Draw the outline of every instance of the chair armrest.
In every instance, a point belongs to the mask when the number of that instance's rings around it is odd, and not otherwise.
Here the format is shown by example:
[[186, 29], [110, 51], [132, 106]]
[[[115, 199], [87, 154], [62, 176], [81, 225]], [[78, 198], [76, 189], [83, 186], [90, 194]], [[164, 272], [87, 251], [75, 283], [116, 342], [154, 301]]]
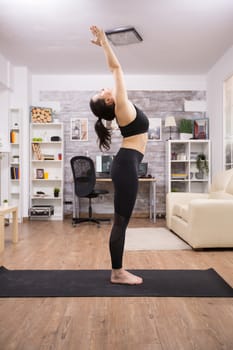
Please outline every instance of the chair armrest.
[[173, 208], [175, 204], [183, 204], [181, 205], [188, 204], [191, 200], [198, 199], [208, 199], [209, 195], [208, 193], [199, 193], [181, 192], [168, 192], [166, 196], [166, 224], [168, 228], [171, 228], [171, 219], [173, 211]]

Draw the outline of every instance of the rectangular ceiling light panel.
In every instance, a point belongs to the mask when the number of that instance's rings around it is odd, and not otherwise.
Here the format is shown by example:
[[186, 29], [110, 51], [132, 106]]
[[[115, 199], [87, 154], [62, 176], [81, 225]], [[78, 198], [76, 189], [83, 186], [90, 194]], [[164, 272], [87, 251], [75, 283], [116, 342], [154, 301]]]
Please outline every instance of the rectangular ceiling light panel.
[[130, 26], [131, 27], [122, 27], [110, 30], [108, 30], [105, 32], [108, 38], [112, 43], [113, 45], [117, 46], [133, 44], [141, 42], [143, 40], [142, 38], [136, 30], [135, 28]]

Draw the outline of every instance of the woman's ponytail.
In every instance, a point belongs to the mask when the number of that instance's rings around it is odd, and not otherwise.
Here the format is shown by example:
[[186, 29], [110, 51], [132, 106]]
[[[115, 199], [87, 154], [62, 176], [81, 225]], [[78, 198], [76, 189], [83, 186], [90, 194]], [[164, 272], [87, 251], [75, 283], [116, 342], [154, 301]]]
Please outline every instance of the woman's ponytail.
[[95, 130], [97, 134], [99, 141], [99, 147], [101, 151], [105, 150], [109, 150], [110, 149], [111, 139], [111, 133], [110, 129], [106, 128], [103, 124], [101, 118], [100, 118], [96, 121], [95, 126]]
[[110, 149], [111, 139], [111, 129], [105, 127], [103, 123], [102, 124], [102, 119], [107, 120], [105, 121], [110, 121], [114, 120], [115, 116], [115, 104], [107, 105], [103, 99], [99, 99], [95, 101], [94, 102], [91, 98], [90, 103], [90, 107], [94, 115], [98, 117], [98, 119], [96, 123], [95, 124], [95, 130], [99, 139], [99, 147], [101, 151]]

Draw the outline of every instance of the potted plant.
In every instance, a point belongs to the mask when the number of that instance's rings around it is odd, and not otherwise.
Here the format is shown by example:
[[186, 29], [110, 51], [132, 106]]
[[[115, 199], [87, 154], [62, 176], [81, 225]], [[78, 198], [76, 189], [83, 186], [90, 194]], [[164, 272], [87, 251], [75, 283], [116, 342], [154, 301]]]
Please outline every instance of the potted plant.
[[201, 153], [197, 155], [196, 162], [196, 166], [198, 170], [198, 173], [196, 173], [196, 178], [199, 179], [200, 179], [204, 178], [205, 173], [207, 175], [209, 171], [209, 167], [208, 162], [204, 153]]
[[179, 125], [180, 139], [191, 139], [193, 136], [193, 125], [192, 120], [186, 119], [181, 119]]
[[54, 190], [54, 197], [59, 197], [60, 189], [60, 188], [55, 187]]
[[3, 206], [6, 207], [8, 206], [8, 201], [9, 200], [5, 199], [3, 201]]

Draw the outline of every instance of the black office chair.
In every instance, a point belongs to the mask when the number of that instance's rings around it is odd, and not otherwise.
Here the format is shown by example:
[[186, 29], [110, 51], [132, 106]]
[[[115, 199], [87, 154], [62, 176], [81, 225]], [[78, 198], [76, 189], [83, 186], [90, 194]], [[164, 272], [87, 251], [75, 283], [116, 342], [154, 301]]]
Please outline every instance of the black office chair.
[[89, 199], [89, 214], [88, 218], [80, 218], [73, 215], [72, 223], [75, 227], [77, 223], [86, 222], [91, 222], [95, 223], [99, 225], [101, 221], [105, 221], [109, 222], [112, 220], [108, 218], [92, 218], [92, 199], [105, 194], [110, 193], [106, 190], [95, 189], [96, 181], [96, 175], [94, 163], [92, 159], [88, 157], [84, 156], [75, 156], [70, 160], [74, 181], [74, 192], [76, 196], [80, 198], [84, 198], [84, 197]]

